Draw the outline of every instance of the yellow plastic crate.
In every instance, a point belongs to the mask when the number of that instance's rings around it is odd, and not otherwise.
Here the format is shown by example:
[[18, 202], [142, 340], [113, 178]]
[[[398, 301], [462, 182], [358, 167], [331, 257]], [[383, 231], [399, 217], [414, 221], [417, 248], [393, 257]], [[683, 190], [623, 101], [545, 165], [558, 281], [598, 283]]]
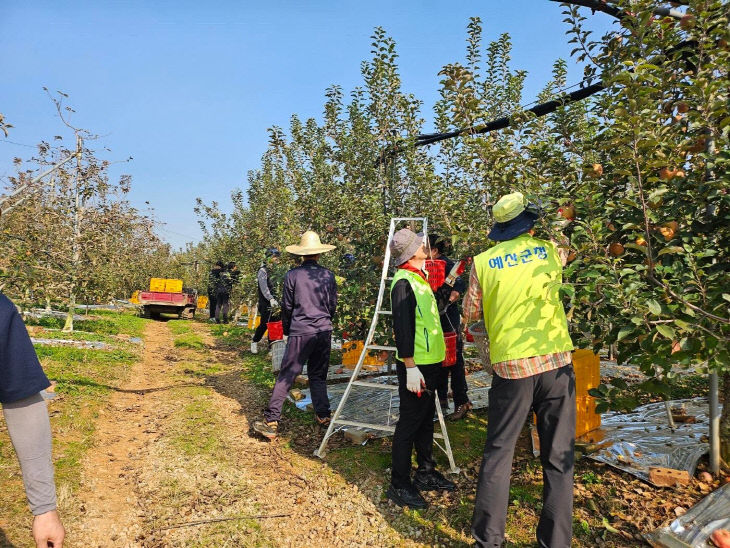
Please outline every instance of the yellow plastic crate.
[[158, 278], [152, 278], [150, 282], [150, 291], [155, 292], [165, 292], [166, 279]]
[[139, 290], [135, 290], [137, 291], [134, 291], [130, 299], [130, 302], [134, 304], [139, 304], [138, 296], [139, 294]]
[[576, 379], [576, 397], [588, 396], [588, 391], [593, 388], [597, 388], [600, 383], [600, 357], [590, 350], [584, 349], [580, 349], [573, 352], [572, 360]]
[[165, 291], [169, 293], [181, 293], [183, 286], [183, 281], [178, 279], [165, 279]]
[[196, 306], [198, 307], [196, 308], [204, 309], [208, 307], [209, 301], [208, 297], [206, 296], [202, 296], [202, 295], [198, 297]]
[[248, 328], [251, 329], [255, 329], [259, 326], [261, 321], [261, 317], [257, 315], [255, 318], [255, 322], [253, 317], [249, 317], [248, 324]]
[[587, 433], [600, 427], [601, 425], [601, 418], [600, 414], [596, 413], [596, 400], [591, 396], [576, 396], [576, 437], [580, 437]]
[[[342, 360], [342, 364], [344, 367], [353, 368], [356, 366], [364, 346], [364, 341], [360, 340], [355, 341], [345, 341], [342, 346], [343, 353]], [[378, 366], [383, 364], [384, 362], [374, 355], [369, 352], [362, 365], [371, 366]]]

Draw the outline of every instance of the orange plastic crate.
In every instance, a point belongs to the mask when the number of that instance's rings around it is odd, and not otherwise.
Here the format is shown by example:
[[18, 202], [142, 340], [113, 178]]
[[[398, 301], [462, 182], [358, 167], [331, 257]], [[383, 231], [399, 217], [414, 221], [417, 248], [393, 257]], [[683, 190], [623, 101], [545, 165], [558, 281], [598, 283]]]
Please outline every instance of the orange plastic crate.
[[576, 396], [588, 396], [589, 389], [598, 387], [600, 383], [600, 357], [590, 350], [584, 349], [580, 349], [573, 352], [572, 360], [576, 379]]
[[[362, 352], [364, 345], [364, 341], [360, 340], [355, 341], [347, 341], [343, 343], [342, 348], [343, 352], [342, 359], [342, 364], [344, 367], [353, 368], [356, 366]], [[373, 366], [377, 366], [382, 365], [383, 361], [376, 356], [368, 352], [362, 365]]]
[[596, 413], [596, 403], [595, 398], [588, 396], [578, 396], [576, 399], [576, 437], [579, 437], [601, 426], [601, 419], [600, 414]]

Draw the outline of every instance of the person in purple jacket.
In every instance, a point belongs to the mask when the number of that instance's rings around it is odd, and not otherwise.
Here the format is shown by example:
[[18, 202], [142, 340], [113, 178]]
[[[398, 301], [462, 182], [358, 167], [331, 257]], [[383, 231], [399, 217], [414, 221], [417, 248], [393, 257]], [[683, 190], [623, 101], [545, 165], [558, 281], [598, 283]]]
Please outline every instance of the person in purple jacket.
[[317, 233], [308, 230], [301, 237], [300, 245], [286, 246], [286, 252], [302, 257], [302, 263], [287, 272], [284, 281], [281, 309], [283, 332], [288, 337], [280, 371], [263, 419], [254, 423], [253, 430], [270, 440], [277, 437], [283, 403], [297, 375], [301, 373], [306, 362], [313, 407], [317, 423], [323, 426], [329, 425], [331, 413], [326, 384], [331, 348], [332, 323], [336, 312], [337, 290], [334, 274], [317, 263], [320, 254], [333, 250], [336, 246], [322, 244]]

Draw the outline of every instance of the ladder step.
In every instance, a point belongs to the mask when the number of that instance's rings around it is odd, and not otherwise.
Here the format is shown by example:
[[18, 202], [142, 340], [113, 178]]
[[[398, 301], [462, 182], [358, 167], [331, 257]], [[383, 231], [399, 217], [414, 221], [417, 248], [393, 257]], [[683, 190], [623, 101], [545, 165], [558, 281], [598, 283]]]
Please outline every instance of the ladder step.
[[[379, 424], [365, 423], [361, 422], [342, 419], [337, 420], [332, 422], [336, 425], [352, 426], [355, 427], [364, 428], [381, 431], [392, 433], [395, 431], [395, 426]], [[436, 439], [444, 439], [443, 434], [438, 432], [434, 432], [433, 437]]]
[[398, 349], [394, 346], [373, 345], [367, 345], [366, 349], [375, 350], [395, 351]]
[[395, 427], [393, 426], [378, 424], [362, 423], [362, 422], [346, 420], [342, 419], [337, 419], [339, 420], [333, 421], [334, 424], [339, 425], [353, 426], [355, 427], [366, 428], [388, 432], [392, 433], [395, 431]]
[[387, 315], [392, 315], [392, 311], [383, 310], [379, 310], [378, 313], [378, 314]]
[[399, 385], [393, 385], [364, 381], [359, 381], [355, 380], [357, 381], [352, 381], [351, 385], [361, 386], [379, 389], [397, 390]]

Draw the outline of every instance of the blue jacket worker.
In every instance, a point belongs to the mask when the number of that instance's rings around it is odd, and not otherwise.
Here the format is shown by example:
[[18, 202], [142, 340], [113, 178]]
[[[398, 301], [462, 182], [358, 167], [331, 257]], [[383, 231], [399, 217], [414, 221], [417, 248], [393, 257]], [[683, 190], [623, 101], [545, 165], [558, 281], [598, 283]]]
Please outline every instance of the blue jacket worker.
[[[445, 343], [436, 301], [424, 271], [426, 252], [423, 235], [404, 228], [394, 234], [390, 247], [396, 269], [391, 286], [391, 299], [393, 326], [396, 346], [396, 364], [399, 398], [399, 418], [395, 428], [392, 446], [392, 466], [391, 483], [387, 491], [387, 497], [398, 505], [424, 509], [428, 505], [419, 491], [453, 490], [455, 485], [436, 470], [433, 452], [435, 393], [441, 372], [441, 364], [445, 357]], [[418, 467], [411, 480], [411, 460], [414, 446]]]
[[56, 494], [51, 449], [51, 433], [46, 404], [40, 392], [51, 385], [42, 369], [25, 326], [13, 303], [4, 295], [0, 293], [0, 401], [11, 441], [19, 460], [26, 494], [34, 518], [32, 532], [37, 546], [62, 547], [65, 531], [56, 508]]
[[284, 282], [282, 302], [282, 321], [284, 334], [288, 337], [280, 371], [263, 420], [254, 422], [254, 430], [268, 439], [276, 439], [283, 403], [295, 379], [302, 371], [306, 362], [310, 389], [316, 422], [323, 427], [329, 424], [331, 413], [326, 384], [331, 350], [332, 323], [336, 312], [337, 290], [334, 274], [317, 263], [320, 254], [336, 249], [333, 245], [322, 244], [317, 233], [308, 230], [301, 237], [300, 244], [285, 247], [287, 252], [302, 257], [302, 264], [287, 272]]

